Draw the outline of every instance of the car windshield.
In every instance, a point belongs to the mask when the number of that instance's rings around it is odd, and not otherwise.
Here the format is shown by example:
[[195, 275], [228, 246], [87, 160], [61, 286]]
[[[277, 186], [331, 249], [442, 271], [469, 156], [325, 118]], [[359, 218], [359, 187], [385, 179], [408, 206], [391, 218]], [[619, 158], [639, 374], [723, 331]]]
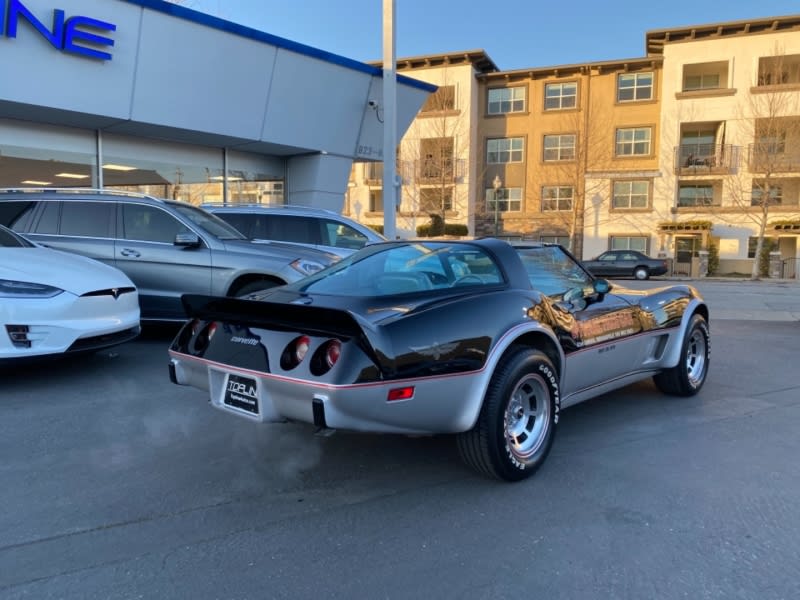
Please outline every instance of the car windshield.
[[549, 296], [561, 295], [572, 288], [592, 286], [593, 279], [586, 271], [559, 246], [543, 246], [539, 247], [517, 247], [517, 251], [521, 259], [533, 288]]
[[289, 286], [299, 292], [352, 296], [386, 296], [458, 287], [490, 287], [506, 282], [495, 260], [480, 247], [467, 244], [452, 244], [444, 242], [411, 242], [403, 244], [396, 243], [368, 246], [365, 250], [344, 259], [339, 263], [323, 272]]
[[187, 205], [175, 205], [176, 210], [183, 216], [192, 221], [192, 223], [201, 228], [208, 233], [220, 239], [227, 240], [243, 240], [248, 239], [236, 229], [217, 216], [199, 208]]

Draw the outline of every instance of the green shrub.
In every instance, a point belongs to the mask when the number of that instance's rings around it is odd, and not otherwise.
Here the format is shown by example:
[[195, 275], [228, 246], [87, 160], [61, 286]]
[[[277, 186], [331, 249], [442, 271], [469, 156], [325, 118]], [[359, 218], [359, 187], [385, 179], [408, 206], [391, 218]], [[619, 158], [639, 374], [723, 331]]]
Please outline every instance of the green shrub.
[[464, 236], [468, 235], [468, 229], [466, 225], [460, 224], [444, 224], [443, 228], [434, 233], [433, 223], [416, 226], [417, 237], [435, 237], [444, 235], [449, 236]]
[[707, 275], [715, 275], [719, 268], [719, 256], [718, 247], [713, 242], [709, 242], [707, 249], [708, 253], [708, 268]]
[[382, 235], [383, 235], [384, 231], [384, 226], [382, 225], [378, 225], [368, 224], [367, 226], [378, 233]]

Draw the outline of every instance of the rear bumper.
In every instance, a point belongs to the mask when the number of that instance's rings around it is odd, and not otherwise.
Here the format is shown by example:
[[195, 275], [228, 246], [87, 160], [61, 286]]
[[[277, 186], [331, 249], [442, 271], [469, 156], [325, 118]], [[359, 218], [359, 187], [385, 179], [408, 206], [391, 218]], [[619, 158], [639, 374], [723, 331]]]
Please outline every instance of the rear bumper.
[[[248, 420], [259, 422], [297, 421], [335, 429], [382, 433], [419, 434], [457, 433], [470, 429], [476, 420], [481, 404], [484, 371], [437, 377], [341, 386], [322, 384], [260, 372], [238, 369], [170, 350], [170, 378], [175, 384], [186, 385], [207, 391], [210, 404], [218, 409]], [[387, 400], [390, 389], [413, 387], [413, 393], [409, 399], [391, 401]], [[236, 400], [231, 404], [231, 393]]]

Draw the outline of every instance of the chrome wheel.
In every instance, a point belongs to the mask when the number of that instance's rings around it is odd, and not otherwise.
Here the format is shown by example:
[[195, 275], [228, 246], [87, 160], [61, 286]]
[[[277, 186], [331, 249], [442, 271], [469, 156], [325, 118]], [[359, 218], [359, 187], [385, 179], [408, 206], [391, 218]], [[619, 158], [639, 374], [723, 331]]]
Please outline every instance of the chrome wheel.
[[540, 376], [531, 374], [520, 379], [512, 393], [505, 411], [504, 424], [504, 433], [508, 448], [519, 460], [525, 460], [537, 452], [546, 440], [551, 418], [551, 404], [548, 387]]
[[693, 330], [686, 349], [686, 361], [687, 375], [690, 383], [695, 387], [699, 386], [704, 379], [705, 375], [707, 350], [706, 339], [702, 331], [697, 328]]

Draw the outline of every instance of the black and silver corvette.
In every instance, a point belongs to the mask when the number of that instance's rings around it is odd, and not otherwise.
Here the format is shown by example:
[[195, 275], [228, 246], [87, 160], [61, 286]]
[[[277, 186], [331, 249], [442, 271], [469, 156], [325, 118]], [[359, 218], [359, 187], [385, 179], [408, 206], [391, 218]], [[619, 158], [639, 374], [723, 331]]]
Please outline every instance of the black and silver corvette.
[[693, 287], [678, 284], [642, 292], [612, 287], [606, 281], [594, 278], [561, 246], [537, 244], [513, 245], [492, 238], [474, 241], [397, 241], [369, 246], [325, 270], [298, 282], [238, 299], [188, 295], [182, 299], [191, 320], [180, 330], [169, 351], [172, 382], [206, 390], [214, 407], [256, 422], [301, 421], [323, 428], [403, 434], [456, 434], [462, 458], [479, 472], [506, 480], [520, 480], [532, 474], [544, 461], [552, 444], [560, 409], [650, 376], [664, 393], [688, 396], [698, 393], [707, 376], [710, 346], [708, 307]]

